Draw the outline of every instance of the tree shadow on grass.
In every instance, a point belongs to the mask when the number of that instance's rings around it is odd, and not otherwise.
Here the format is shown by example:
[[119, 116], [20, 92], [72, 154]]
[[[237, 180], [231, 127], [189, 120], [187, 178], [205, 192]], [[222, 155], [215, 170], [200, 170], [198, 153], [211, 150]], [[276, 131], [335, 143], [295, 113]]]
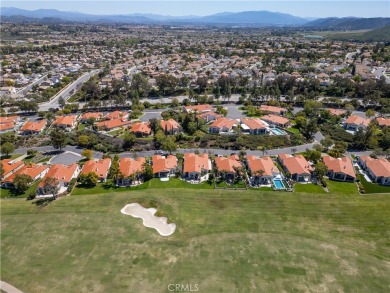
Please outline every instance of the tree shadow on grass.
[[36, 206], [41, 208], [45, 207], [51, 203], [51, 202], [55, 200], [54, 198], [43, 198], [32, 202], [32, 204], [36, 205]]

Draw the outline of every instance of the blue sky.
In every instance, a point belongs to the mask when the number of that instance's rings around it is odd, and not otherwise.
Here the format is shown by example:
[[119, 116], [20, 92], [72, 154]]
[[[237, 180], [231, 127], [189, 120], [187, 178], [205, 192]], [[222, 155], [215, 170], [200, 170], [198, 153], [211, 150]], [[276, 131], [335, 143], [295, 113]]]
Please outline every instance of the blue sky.
[[56, 9], [64, 11], [75, 11], [93, 14], [116, 14], [149, 13], [167, 15], [208, 15], [220, 12], [235, 12], [253, 10], [266, 10], [285, 13], [303, 17], [329, 17], [333, 16], [340, 17], [347, 16], [370, 17], [390, 17], [390, 0], [384, 1], [366, 1], [352, 0], [336, 1], [332, 0], [324, 1], [321, 0], [291, 1], [265, 1], [261, 0], [245, 1], [229, 1], [224, 0], [210, 1], [201, 0], [199, 1], [183, 0], [169, 1], [158, 0], [148, 1], [102, 1], [96, 0], [72, 1], [60, 1], [56, 0], [44, 1], [25, 1], [14, 0], [12, 1], [1, 1], [1, 7], [14, 7], [31, 10], [39, 9], [43, 8], [48, 9]]

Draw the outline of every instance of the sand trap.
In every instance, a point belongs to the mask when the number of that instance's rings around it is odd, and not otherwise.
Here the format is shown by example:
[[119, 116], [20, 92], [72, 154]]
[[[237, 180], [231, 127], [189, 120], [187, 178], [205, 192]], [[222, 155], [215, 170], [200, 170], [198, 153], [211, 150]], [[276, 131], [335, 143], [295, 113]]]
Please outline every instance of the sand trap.
[[121, 209], [121, 213], [132, 216], [136, 218], [143, 218], [143, 225], [147, 227], [156, 229], [161, 236], [169, 236], [173, 234], [177, 226], [173, 223], [169, 224], [168, 225], [166, 217], [157, 217], [154, 215], [157, 210], [153, 208], [149, 208], [147, 209], [143, 207], [137, 203], [126, 204], [128, 205]]

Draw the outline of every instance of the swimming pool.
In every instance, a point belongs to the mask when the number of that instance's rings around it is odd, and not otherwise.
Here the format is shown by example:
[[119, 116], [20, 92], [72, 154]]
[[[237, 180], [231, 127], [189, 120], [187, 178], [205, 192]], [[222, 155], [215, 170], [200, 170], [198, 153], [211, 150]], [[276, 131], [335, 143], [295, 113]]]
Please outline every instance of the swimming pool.
[[278, 189], [285, 189], [285, 185], [284, 187], [283, 183], [281, 179], [273, 179], [273, 182], [277, 190]]
[[285, 131], [282, 130], [278, 128], [273, 128], [271, 129], [272, 133], [274, 133], [276, 135], [284, 135], [286, 134]]

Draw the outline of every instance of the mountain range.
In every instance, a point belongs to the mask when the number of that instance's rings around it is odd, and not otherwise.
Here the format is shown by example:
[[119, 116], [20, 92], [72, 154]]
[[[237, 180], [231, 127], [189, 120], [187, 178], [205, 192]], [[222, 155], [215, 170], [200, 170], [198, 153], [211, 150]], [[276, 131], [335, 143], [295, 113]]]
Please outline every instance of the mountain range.
[[52, 21], [56, 19], [65, 21], [82, 22], [124, 23], [135, 24], [163, 24], [167, 25], [194, 24], [204, 24], [233, 26], [233, 25], [266, 27], [267, 26], [289, 26], [296, 27], [301, 26], [313, 28], [332, 29], [346, 29], [350, 30], [357, 29], [373, 29], [382, 27], [390, 24], [390, 18], [356, 18], [352, 17], [340, 18], [322, 18], [318, 19], [297, 17], [289, 14], [266, 11], [247, 11], [234, 13], [230, 12], [219, 13], [207, 16], [196, 16], [192, 15], [184, 16], [168, 16], [153, 14], [142, 14], [138, 13], [132, 14], [110, 15], [95, 15], [77, 12], [68, 12], [51, 9], [25, 10], [12, 7], [1, 7], [0, 14], [6, 21], [10, 18], [21, 20], [24, 18], [39, 19], [48, 21]]

